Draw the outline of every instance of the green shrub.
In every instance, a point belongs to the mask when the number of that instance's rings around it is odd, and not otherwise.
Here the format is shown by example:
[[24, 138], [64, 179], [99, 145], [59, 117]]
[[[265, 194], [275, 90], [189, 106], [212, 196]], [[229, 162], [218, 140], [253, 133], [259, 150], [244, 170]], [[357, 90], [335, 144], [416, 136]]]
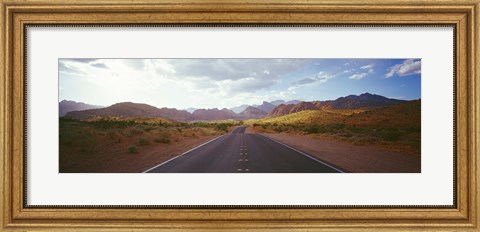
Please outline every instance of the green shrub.
[[284, 125], [278, 125], [274, 124], [273, 126], [273, 130], [276, 132], [281, 133], [279, 132], [284, 132], [289, 130], [289, 127]]
[[339, 130], [345, 128], [345, 124], [339, 123], [337, 123], [333, 125], [333, 129], [335, 130]]
[[121, 134], [119, 132], [115, 131], [108, 131], [107, 133], [107, 137], [111, 140], [112, 140], [118, 143], [121, 142]]
[[132, 145], [128, 147], [128, 152], [131, 153], [137, 153], [138, 152], [137, 147], [136, 145]]
[[399, 140], [402, 134], [398, 129], [386, 129], [382, 134], [381, 136], [384, 140], [389, 141], [395, 141]]
[[149, 144], [151, 142], [147, 139], [149, 138], [144, 137], [140, 137], [138, 141], [139, 145], [144, 146]]
[[219, 131], [222, 131], [227, 132], [228, 130], [228, 128], [230, 125], [226, 123], [216, 123], [215, 125], [215, 129]]
[[304, 131], [308, 134], [316, 134], [321, 132], [320, 126], [316, 125], [309, 125], [311, 126], [306, 126], [304, 129]]

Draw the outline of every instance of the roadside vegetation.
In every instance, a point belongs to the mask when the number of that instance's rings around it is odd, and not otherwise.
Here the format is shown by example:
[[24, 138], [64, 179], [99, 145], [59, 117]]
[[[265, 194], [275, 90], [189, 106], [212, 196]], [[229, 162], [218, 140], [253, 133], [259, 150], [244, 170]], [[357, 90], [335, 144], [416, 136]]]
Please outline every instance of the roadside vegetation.
[[243, 124], [239, 121], [200, 122], [184, 123], [163, 119], [121, 118], [109, 117], [99, 118], [89, 121], [83, 121], [65, 118], [61, 117], [59, 122], [60, 132], [60, 146], [78, 147], [83, 153], [90, 153], [95, 152], [101, 146], [116, 144], [132, 139], [136, 142], [125, 147], [131, 152], [138, 149], [130, 149], [131, 146], [147, 146], [156, 144], [168, 144], [177, 142], [179, 137], [197, 137], [213, 135], [218, 135], [228, 132], [230, 128]]
[[392, 106], [379, 108], [371, 110], [310, 110], [273, 118], [267, 118], [256, 120], [249, 120], [244, 123], [253, 126], [256, 131], [264, 133], [289, 133], [302, 134], [312, 136], [320, 136], [349, 142], [356, 145], [377, 145], [395, 150], [413, 153], [420, 154], [421, 126], [420, 101], [412, 101]]
[[177, 147], [181, 148], [181, 143], [187, 140], [199, 140], [220, 135], [226, 133], [234, 127], [243, 123], [238, 121], [200, 122], [184, 123], [158, 118], [153, 118], [149, 119], [141, 118], [99, 117], [93, 120], [85, 121], [77, 120], [61, 117], [59, 120], [59, 133], [60, 167], [61, 171], [69, 171], [70, 166], [75, 166], [76, 160], [82, 160], [97, 157], [118, 156], [122, 155], [126, 156], [141, 157], [153, 149], [159, 146], [166, 147]]

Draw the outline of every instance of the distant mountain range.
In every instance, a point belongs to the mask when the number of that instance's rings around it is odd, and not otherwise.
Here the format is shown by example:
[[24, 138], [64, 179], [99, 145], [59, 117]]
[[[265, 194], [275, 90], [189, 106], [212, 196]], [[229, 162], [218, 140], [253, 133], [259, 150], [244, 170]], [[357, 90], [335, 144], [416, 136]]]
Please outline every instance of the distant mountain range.
[[258, 108], [252, 106], [248, 106], [247, 108], [238, 115], [240, 119], [257, 119], [265, 117], [268, 113]]
[[193, 119], [192, 114], [184, 110], [178, 110], [174, 108], [162, 108], [160, 109], [150, 105], [146, 104], [127, 102], [117, 103], [108, 107], [96, 109], [92, 109], [80, 111], [75, 111], [69, 112], [64, 116], [67, 118], [72, 118], [82, 120], [86, 120], [94, 118], [98, 116], [130, 117], [149, 118], [153, 118], [157, 117], [166, 118], [178, 121], [189, 121]]
[[102, 106], [91, 105], [80, 102], [70, 101], [66, 100], [62, 100], [59, 104], [59, 115], [60, 117], [65, 116], [68, 112], [75, 111], [79, 111], [91, 109], [102, 108]]
[[204, 121], [211, 121], [220, 120], [231, 119], [235, 119], [237, 118], [237, 114], [231, 110], [224, 108], [220, 110], [216, 108], [212, 108], [214, 109], [199, 109], [195, 110], [192, 114], [193, 120]]
[[322, 101], [302, 102], [295, 104], [282, 104], [277, 107], [270, 112], [266, 117], [276, 117], [284, 115], [298, 112], [306, 110], [338, 110], [345, 109], [343, 110], [363, 109], [365, 110], [370, 109], [397, 104], [406, 101], [395, 99], [388, 98], [375, 94], [365, 93], [360, 95], [350, 95], [345, 97], [341, 97], [335, 100]]
[[246, 104], [231, 108], [229, 109], [231, 110], [238, 114], [239, 113], [240, 113], [249, 107], [254, 107], [259, 109], [267, 113], [267, 114], [271, 112], [275, 107], [280, 105], [281, 104], [296, 104], [301, 102], [303, 101], [295, 100], [285, 102], [284, 100], [276, 100], [274, 101], [269, 102], [263, 101], [264, 102], [260, 105], [246, 105]]
[[243, 111], [248, 107], [250, 106], [248, 105], [243, 105], [239, 106], [231, 108], [229, 109], [238, 114], [239, 113]]
[[365, 93], [360, 95], [351, 95], [334, 100], [324, 101], [316, 101], [304, 102], [295, 100], [286, 102], [282, 100], [268, 102], [264, 101], [261, 105], [244, 105], [227, 109], [226, 108], [220, 109], [215, 108], [211, 109], [201, 109], [189, 108], [186, 110], [178, 110], [174, 108], [159, 108], [145, 104], [134, 103], [128, 102], [118, 103], [108, 107], [101, 108], [81, 103], [76, 103], [86, 106], [92, 106], [88, 109], [77, 109], [73, 111], [67, 111], [72, 108], [63, 109], [68, 101], [64, 101], [60, 102], [60, 112], [67, 112], [64, 116], [68, 118], [72, 118], [82, 120], [92, 119], [99, 116], [138, 117], [148, 118], [155, 117], [160, 117], [182, 122], [197, 121], [207, 121], [226, 120], [231, 119], [238, 120], [257, 119], [267, 117], [276, 117], [294, 113], [306, 110], [323, 110], [346, 109], [371, 109], [406, 102], [402, 100], [393, 99], [374, 94]]

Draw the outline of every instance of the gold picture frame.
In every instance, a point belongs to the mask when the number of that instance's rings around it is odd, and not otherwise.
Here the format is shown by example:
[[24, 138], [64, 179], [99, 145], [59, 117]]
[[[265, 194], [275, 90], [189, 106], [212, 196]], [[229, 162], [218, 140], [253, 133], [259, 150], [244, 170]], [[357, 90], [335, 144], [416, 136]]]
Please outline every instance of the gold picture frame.
[[[479, 231], [479, 163], [478, 154], [480, 112], [478, 108], [479, 76], [478, 71], [480, 56], [479, 42], [480, 0], [421, 0], [417, 1], [397, 0], [388, 1], [378, 0], [349, 0], [341, 1], [319, 0], [306, 1], [302, 0], [262, 1], [241, 0], [235, 1], [194, 0], [190, 1], [178, 0], [155, 1], [149, 0], [130, 1], [114, 0], [78, 0], [66, 1], [44, 0], [1, 0], [1, 37], [2, 45], [0, 61], [2, 84], [0, 91], [0, 119], [2, 154], [0, 161], [1, 211], [0, 228], [5, 231], [72, 230], [106, 231], [119, 230], [131, 231], [172, 230], [237, 230], [241, 229], [280, 231], [296, 231], [333, 230], [339, 231], [405, 230]], [[376, 25], [426, 25], [447, 24], [455, 26], [455, 67], [456, 160], [455, 207], [361, 207], [357, 208], [339, 207], [315, 208], [275, 207], [271, 208], [239, 207], [196, 208], [192, 207], [179, 208], [99, 207], [25, 207], [25, 123], [26, 117], [24, 109], [26, 103], [25, 62], [25, 25], [67, 25], [71, 24], [96, 25], [147, 24], [273, 24]]]

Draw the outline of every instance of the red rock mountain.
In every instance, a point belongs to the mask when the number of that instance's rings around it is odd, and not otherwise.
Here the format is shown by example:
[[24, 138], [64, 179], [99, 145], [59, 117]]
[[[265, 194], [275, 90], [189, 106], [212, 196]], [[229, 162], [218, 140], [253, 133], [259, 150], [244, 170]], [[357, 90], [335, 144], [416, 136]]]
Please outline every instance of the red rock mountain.
[[261, 110], [261, 109], [254, 107], [250, 106], [245, 109], [245, 110], [238, 114], [238, 118], [243, 120], [248, 119], [257, 119], [265, 117], [267, 114], [267, 112]]
[[74, 111], [70, 112], [65, 115], [66, 118], [71, 118], [81, 120], [86, 120], [94, 118], [97, 116], [106, 116], [129, 117], [133, 117], [148, 118], [157, 117], [166, 118], [178, 121], [188, 121], [192, 119], [192, 115], [186, 111], [182, 110], [178, 110], [173, 108], [161, 108], [161, 109], [145, 104], [127, 102], [118, 103], [108, 107], [103, 108], [86, 110], [82, 111]]
[[210, 121], [218, 120], [235, 119], [237, 115], [231, 110], [224, 108], [220, 110], [216, 108], [212, 108], [214, 109], [200, 109], [196, 110], [192, 113], [193, 119], [193, 120]]
[[101, 108], [102, 106], [91, 105], [83, 103], [84, 102], [79, 102], [64, 100], [62, 100], [59, 104], [59, 116], [61, 117], [65, 115], [69, 112], [74, 111], [86, 110], [91, 109]]
[[291, 109], [295, 106], [294, 104], [284, 105], [286, 104], [281, 104], [271, 111], [267, 116], [268, 117], [276, 117], [289, 114], [291, 113]]
[[283, 104], [278, 106], [269, 113], [266, 117], [276, 117], [297, 112], [305, 110], [337, 110], [342, 109], [346, 110], [361, 109], [370, 109], [397, 104], [405, 101], [394, 99], [387, 98], [376, 94], [365, 93], [360, 95], [351, 95], [344, 97], [337, 98], [336, 100], [323, 101], [303, 102], [296, 104], [285, 105]]
[[[266, 117], [275, 117], [302, 111], [307, 110], [353, 109], [370, 109], [397, 104], [405, 101], [387, 98], [382, 96], [368, 93], [365, 93], [358, 96], [351, 95], [328, 101], [319, 101], [305, 102], [291, 101], [296, 104], [281, 104], [275, 107], [273, 104], [266, 102], [257, 107], [248, 106], [244, 110], [237, 114], [234, 111], [224, 108], [220, 110], [216, 108], [210, 109], [198, 109], [190, 113], [184, 110], [178, 110], [174, 108], [159, 108], [145, 104], [127, 102], [119, 103], [103, 108], [73, 111], [66, 113], [64, 117], [82, 120], [92, 119], [99, 116], [106, 116], [129, 117], [152, 118], [159, 117], [182, 122], [195, 121], [211, 121], [233, 119], [239, 120], [256, 119]], [[65, 105], [63, 100], [59, 106]]]
[[277, 106], [273, 104], [265, 101], [263, 101], [262, 105], [256, 106], [254, 107], [264, 112], [269, 113]]

